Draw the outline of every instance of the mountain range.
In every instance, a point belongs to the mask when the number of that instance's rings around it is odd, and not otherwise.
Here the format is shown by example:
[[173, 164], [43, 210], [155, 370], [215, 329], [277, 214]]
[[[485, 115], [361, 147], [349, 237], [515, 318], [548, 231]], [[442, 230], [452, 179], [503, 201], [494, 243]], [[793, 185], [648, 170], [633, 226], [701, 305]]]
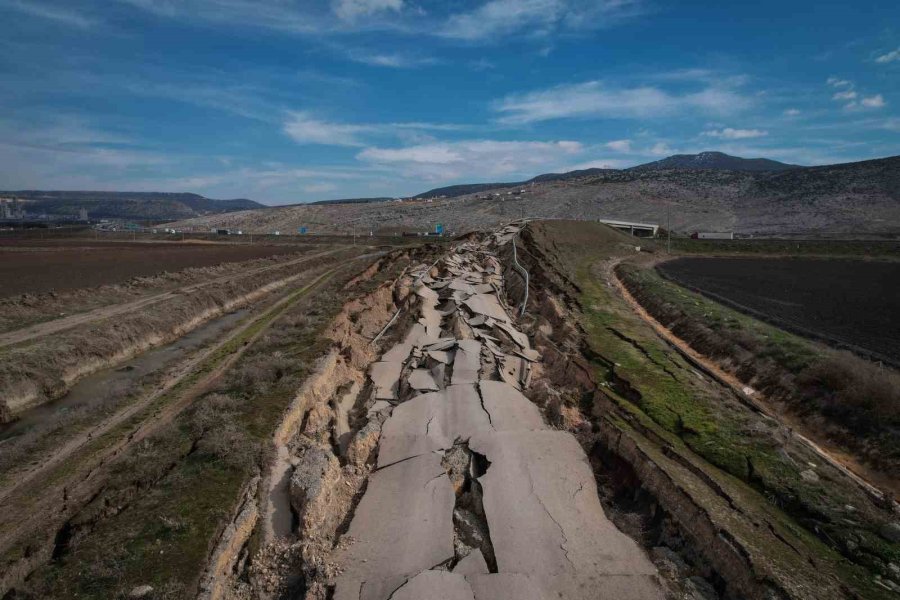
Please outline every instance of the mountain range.
[[15, 198], [20, 201], [25, 211], [31, 215], [78, 216], [81, 209], [85, 209], [90, 219], [111, 218], [145, 220], [175, 220], [265, 207], [260, 203], [246, 199], [217, 200], [191, 193], [76, 191], [52, 191], [23, 190], [0, 192], [0, 197]]
[[[462, 233], [522, 218], [617, 219], [670, 225], [675, 232], [712, 231], [733, 231], [746, 234], [775, 235], [791, 234], [900, 235], [900, 156], [845, 164], [810, 167], [781, 166], [759, 171], [759, 163], [721, 154], [701, 159], [678, 157], [625, 170], [597, 169], [542, 175], [526, 182], [453, 186], [437, 189], [402, 202], [379, 202], [283, 206], [237, 212], [178, 222], [177, 227], [225, 227], [256, 231], [292, 231], [305, 226], [310, 233], [324, 233], [432, 231], [439, 223], [446, 232]], [[747, 166], [743, 170], [718, 166], [723, 165]], [[683, 166], [700, 163], [706, 168]]]

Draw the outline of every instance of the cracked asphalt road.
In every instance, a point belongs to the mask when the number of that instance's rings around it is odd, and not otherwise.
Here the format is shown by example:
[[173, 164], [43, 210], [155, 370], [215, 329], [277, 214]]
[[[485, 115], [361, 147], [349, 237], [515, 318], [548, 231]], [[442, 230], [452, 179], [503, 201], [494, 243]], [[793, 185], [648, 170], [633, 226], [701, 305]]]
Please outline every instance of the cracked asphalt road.
[[[594, 476], [584, 451], [571, 433], [549, 429], [536, 406], [527, 397], [533, 351], [526, 336], [516, 329], [511, 309], [504, 303], [502, 271], [496, 251], [503, 244], [514, 243], [515, 227], [506, 227], [484, 243], [464, 242], [432, 272], [420, 272], [421, 318], [371, 371], [378, 397], [390, 402], [379, 445], [378, 463], [351, 521], [346, 543], [332, 556], [336, 568], [334, 600], [442, 599], [453, 600], [591, 599], [640, 600], [662, 598], [655, 568], [635, 542], [617, 529], [607, 518], [599, 501]], [[463, 515], [479, 521], [488, 538], [483, 544], [491, 559], [463, 543], [473, 535]], [[430, 369], [437, 390], [419, 394], [408, 378], [419, 369], [412, 383], [423, 380], [422, 369]], [[465, 478], [447, 464], [459, 444], [468, 460]]]

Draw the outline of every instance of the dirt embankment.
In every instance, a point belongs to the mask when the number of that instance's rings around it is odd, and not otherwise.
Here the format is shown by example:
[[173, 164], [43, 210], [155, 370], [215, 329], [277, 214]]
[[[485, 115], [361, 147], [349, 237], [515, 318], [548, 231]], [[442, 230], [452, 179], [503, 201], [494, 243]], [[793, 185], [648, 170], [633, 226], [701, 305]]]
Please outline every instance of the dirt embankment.
[[293, 282], [309, 268], [320, 266], [358, 252], [354, 250], [310, 258], [306, 260], [226, 278], [179, 294], [170, 294], [159, 301], [132, 311], [84, 324], [50, 335], [40, 337], [28, 344], [6, 347], [0, 354], [3, 360], [0, 366], [0, 419], [9, 420], [18, 412], [63, 395], [75, 380], [100, 369], [107, 368], [147, 349], [175, 339], [209, 319], [263, 297]]
[[[327, 573], [330, 567], [324, 560], [363, 489], [380, 433], [381, 419], [367, 414], [363, 402], [372, 393], [365, 374], [385, 344], [390, 344], [408, 323], [392, 318], [399, 312], [407, 313], [417, 298], [409, 293], [412, 279], [405, 274], [407, 265], [433, 259], [427, 250], [386, 256], [346, 285], [370, 287], [368, 291], [346, 303], [326, 331], [331, 347], [297, 392], [272, 435], [272, 458], [258, 483], [250, 489], [214, 548], [200, 585], [200, 598], [277, 598], [292, 594], [317, 593], [308, 587]], [[378, 344], [372, 342], [383, 331]]]
[[898, 436], [900, 401], [900, 374], [895, 370], [787, 333], [758, 320], [746, 317], [714, 301], [691, 293], [659, 277], [655, 272], [623, 264], [615, 268], [615, 276], [658, 326], [671, 332], [674, 341], [707, 358], [741, 388], [747, 388], [752, 400], [766, 404], [764, 409], [795, 427], [799, 432], [849, 458], [841, 461], [852, 463], [854, 471], [897, 498], [900, 487], [900, 440]]
[[[556, 224], [536, 223], [522, 233], [518, 255], [531, 274], [528, 309], [535, 346], [545, 357], [534, 387], [544, 393], [535, 396], [553, 422], [574, 432], [591, 458], [602, 491], [607, 491], [606, 507], [620, 527], [637, 535], [650, 549], [660, 568], [683, 572], [685, 586], [700, 585], [697, 575], [709, 584], [710, 597], [781, 598], [889, 598], [898, 587], [891, 558], [898, 518], [838, 469], [822, 463], [803, 441], [791, 437], [789, 429], [748, 407], [727, 388], [706, 377], [663, 342], [633, 314], [597, 266], [598, 261], [625, 252], [624, 240], [604, 240], [600, 230], [579, 238], [579, 231]], [[514, 301], [522, 299], [522, 285], [508, 287]]]

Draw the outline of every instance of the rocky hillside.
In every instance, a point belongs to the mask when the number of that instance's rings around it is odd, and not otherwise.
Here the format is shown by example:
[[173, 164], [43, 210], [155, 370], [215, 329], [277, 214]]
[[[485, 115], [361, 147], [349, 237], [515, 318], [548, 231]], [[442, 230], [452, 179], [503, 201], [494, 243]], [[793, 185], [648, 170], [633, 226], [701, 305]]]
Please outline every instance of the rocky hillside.
[[15, 198], [22, 202], [25, 210], [30, 214], [43, 214], [63, 216], [77, 216], [82, 208], [86, 209], [90, 218], [117, 218], [143, 220], [181, 219], [248, 209], [264, 208], [263, 204], [247, 199], [217, 200], [190, 193], [126, 192], [54, 191], [25, 190], [0, 192], [0, 197]]
[[527, 186], [524, 193], [516, 195], [521, 185], [493, 190], [499, 197], [479, 192], [453, 198], [414, 201], [345, 205], [300, 205], [239, 212], [178, 222], [177, 227], [228, 227], [256, 231], [294, 231], [303, 225], [311, 233], [395, 233], [403, 231], [429, 231], [441, 223], [447, 232], [461, 233], [520, 218], [621, 219], [665, 224], [670, 217], [673, 230], [684, 233], [699, 230], [731, 230], [746, 234], [831, 233], [868, 234], [900, 234], [900, 156], [864, 162], [772, 172], [702, 169], [652, 169], [604, 170], [564, 180], [542, 182]]
[[705, 169], [762, 172], [781, 171], [800, 168], [799, 165], [788, 164], [765, 158], [754, 158], [750, 159], [733, 156], [720, 152], [709, 151], [696, 154], [683, 154], [675, 155], [656, 161], [633, 167], [632, 170], [690, 169]]

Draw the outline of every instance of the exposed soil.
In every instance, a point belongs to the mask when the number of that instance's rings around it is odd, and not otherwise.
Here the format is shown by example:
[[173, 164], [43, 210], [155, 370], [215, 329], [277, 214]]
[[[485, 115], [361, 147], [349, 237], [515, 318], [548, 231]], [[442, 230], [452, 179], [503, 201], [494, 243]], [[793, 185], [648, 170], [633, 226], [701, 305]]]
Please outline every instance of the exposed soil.
[[235, 262], [297, 252], [297, 247], [281, 245], [193, 244], [173, 242], [95, 242], [59, 240], [37, 243], [33, 240], [8, 240], [0, 240], [0, 279], [4, 282], [0, 292], [0, 297], [8, 297], [28, 293], [56, 292], [123, 282], [134, 277], [151, 276], [162, 272], [217, 265], [224, 262]]
[[706, 258], [680, 258], [660, 264], [657, 269], [666, 276], [714, 299], [814, 338], [823, 339], [839, 347], [849, 347], [900, 364], [900, 320], [895, 318], [900, 312], [900, 262], [793, 259]]

